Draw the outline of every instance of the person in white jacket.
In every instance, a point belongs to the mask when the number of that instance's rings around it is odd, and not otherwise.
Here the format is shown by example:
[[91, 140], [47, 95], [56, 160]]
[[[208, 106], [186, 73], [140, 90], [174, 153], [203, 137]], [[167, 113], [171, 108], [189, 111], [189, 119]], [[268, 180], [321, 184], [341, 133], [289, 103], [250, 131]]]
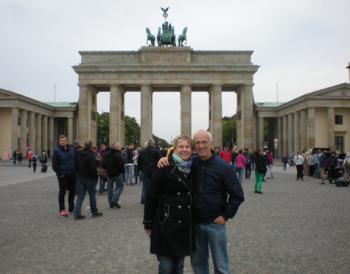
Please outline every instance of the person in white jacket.
[[305, 160], [301, 152], [298, 152], [294, 157], [294, 162], [296, 166], [297, 172], [297, 176], [296, 180], [300, 180], [299, 179], [303, 180], [304, 174], [303, 170], [304, 168], [304, 162]]

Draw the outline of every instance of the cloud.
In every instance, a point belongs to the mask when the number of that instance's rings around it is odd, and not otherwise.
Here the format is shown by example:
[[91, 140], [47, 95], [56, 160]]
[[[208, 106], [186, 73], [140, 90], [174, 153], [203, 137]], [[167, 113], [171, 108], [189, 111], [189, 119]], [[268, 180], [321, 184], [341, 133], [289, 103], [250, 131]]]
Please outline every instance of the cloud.
[[[346, 0], [323, 1], [313, 0], [303, 0], [292, 1], [280, 0], [260, 1], [256, 0], [196, 1], [179, 0], [175, 1], [138, 1], [134, 0], [124, 1], [106, 0], [102, 1], [88, 0], [80, 1], [2, 0], [0, 4], [0, 14], [1, 20], [0, 35], [2, 39], [0, 55], [0, 87], [24, 94], [43, 101], [52, 101], [55, 83], [57, 91], [56, 99], [62, 101], [78, 101], [78, 78], [71, 67], [80, 63], [79, 50], [137, 50], [145, 44], [145, 28], [149, 27], [154, 34], [163, 21], [160, 7], [170, 6], [168, 19], [175, 27], [177, 34], [186, 26], [188, 27], [188, 44], [195, 50], [255, 50], [251, 60], [260, 67], [254, 79], [255, 84], [254, 89], [255, 101], [276, 101], [276, 83], [278, 83], [280, 101], [290, 100], [305, 93], [349, 80], [345, 67], [350, 60], [349, 44], [350, 44], [349, 20], [350, 1]], [[194, 105], [194, 123], [202, 124], [207, 117]], [[159, 124], [159, 130], [164, 130], [163, 137], [168, 138], [173, 134], [167, 124]], [[176, 116], [165, 112], [158, 115], [171, 119]], [[226, 99], [223, 103], [223, 109], [231, 109], [232, 103], [227, 104]], [[131, 113], [138, 113], [132, 106], [127, 106]], [[195, 101], [203, 105], [204, 97]], [[104, 102], [104, 111], [109, 103]], [[179, 125], [173, 126], [179, 130]]]

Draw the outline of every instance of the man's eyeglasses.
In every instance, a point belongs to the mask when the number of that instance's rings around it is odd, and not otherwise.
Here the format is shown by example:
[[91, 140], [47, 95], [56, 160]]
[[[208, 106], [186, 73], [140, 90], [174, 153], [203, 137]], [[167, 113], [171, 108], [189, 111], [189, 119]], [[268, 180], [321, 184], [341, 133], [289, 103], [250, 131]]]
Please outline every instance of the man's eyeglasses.
[[195, 145], [207, 145], [210, 143], [207, 141], [195, 141]]

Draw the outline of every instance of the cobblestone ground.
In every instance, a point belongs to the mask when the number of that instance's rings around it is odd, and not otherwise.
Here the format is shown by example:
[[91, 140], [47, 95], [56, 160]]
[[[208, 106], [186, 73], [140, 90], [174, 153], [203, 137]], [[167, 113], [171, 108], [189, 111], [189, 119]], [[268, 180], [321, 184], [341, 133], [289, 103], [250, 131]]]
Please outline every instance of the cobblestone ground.
[[[80, 274], [99, 273], [144, 274], [157, 273], [157, 263], [154, 256], [149, 255], [149, 243], [141, 225], [143, 208], [139, 203], [140, 186], [125, 186], [121, 199], [122, 209], [108, 209], [105, 195], [97, 196], [98, 207], [104, 214], [102, 218], [91, 219], [86, 198], [83, 213], [88, 218], [84, 220], [76, 221], [71, 217], [63, 218], [58, 215], [57, 200], [57, 183], [54, 176], [35, 178], [30, 177], [31, 181], [23, 182], [22, 178], [27, 173], [32, 176], [26, 167], [12, 169], [12, 177], [8, 166], [0, 169], [0, 255], [0, 273], [29, 273]], [[325, 273], [350, 273], [350, 188], [337, 188], [333, 185], [319, 185], [318, 181], [306, 177], [304, 181], [295, 181], [294, 169], [284, 173], [275, 173], [275, 179], [267, 181], [263, 186], [264, 195], [253, 194], [253, 183], [247, 180], [244, 183], [246, 201], [241, 207], [235, 219], [228, 222], [229, 253], [232, 273], [282, 273]], [[191, 273], [188, 257], [186, 259], [186, 273]]]

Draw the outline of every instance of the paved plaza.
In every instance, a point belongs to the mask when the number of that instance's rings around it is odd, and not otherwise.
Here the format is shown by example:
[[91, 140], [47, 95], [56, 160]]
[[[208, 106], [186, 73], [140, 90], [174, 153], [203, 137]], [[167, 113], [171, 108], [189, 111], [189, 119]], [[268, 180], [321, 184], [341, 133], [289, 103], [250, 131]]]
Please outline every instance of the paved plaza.
[[[66, 218], [59, 217], [57, 198], [58, 188], [56, 179], [51, 172], [47, 174], [32, 174], [31, 170], [25, 167], [13, 167], [9, 165], [0, 165], [0, 216], [1, 220], [0, 231], [0, 274], [14, 273], [93, 274], [97, 273], [144, 274], [157, 273], [157, 263], [154, 256], [149, 254], [149, 242], [143, 231], [142, 222], [143, 207], [139, 204], [140, 186], [125, 186], [121, 201], [122, 209], [108, 209], [106, 195], [97, 196], [98, 208], [105, 214], [100, 218], [91, 218], [86, 197], [83, 213], [88, 217], [84, 220], [76, 221], [70, 216]], [[333, 185], [319, 185], [318, 180], [306, 177], [304, 181], [296, 181], [293, 167], [284, 173], [276, 166], [275, 179], [267, 181], [263, 186], [264, 195], [253, 194], [253, 182], [246, 180], [244, 186], [246, 200], [242, 205], [235, 219], [228, 223], [229, 252], [232, 273], [275, 273], [313, 273], [317, 274], [350, 273], [350, 188], [338, 188]], [[187, 257], [185, 273], [192, 273]]]

